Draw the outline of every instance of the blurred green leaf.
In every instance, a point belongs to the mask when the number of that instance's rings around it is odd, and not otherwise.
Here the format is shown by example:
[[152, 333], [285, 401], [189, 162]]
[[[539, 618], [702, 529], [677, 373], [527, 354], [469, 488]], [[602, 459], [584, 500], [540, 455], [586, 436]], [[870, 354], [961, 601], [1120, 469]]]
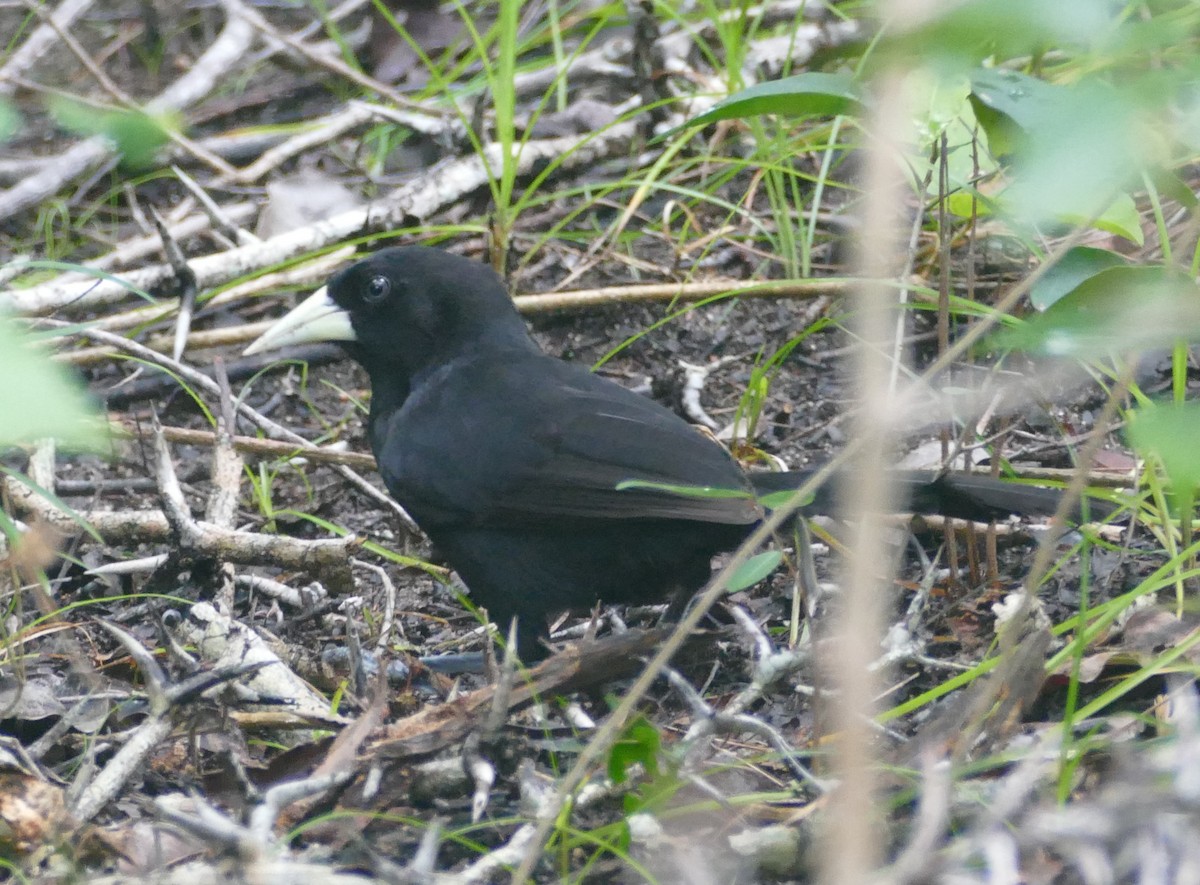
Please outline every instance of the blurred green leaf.
[[1006, 210], [1030, 225], [1055, 220], [1086, 221], [1101, 215], [1104, 228], [1139, 242], [1141, 225], [1132, 223], [1128, 201], [1113, 202], [1139, 173], [1154, 151], [1155, 140], [1144, 135], [1144, 115], [1151, 110], [1150, 100], [1136, 89], [1118, 90], [1094, 78], [1069, 88], [1054, 86], [1014, 72], [980, 71], [973, 75], [972, 103], [987, 132], [992, 150], [1012, 157], [1012, 181], [1000, 199]]
[[996, 199], [973, 190], [961, 190], [950, 193], [946, 199], [946, 207], [948, 211], [960, 218], [983, 218], [996, 214], [998, 207]]
[[[947, 176], [946, 209], [959, 217], [982, 216], [990, 210], [984, 198], [977, 190], [977, 182], [990, 180], [999, 167], [988, 141], [988, 131], [979, 124], [970, 96], [971, 88], [967, 77], [956, 77], [939, 79], [923, 73], [914, 76], [913, 92], [925, 99], [915, 105], [925, 109], [923, 121], [919, 118], [918, 140], [909, 157], [907, 166], [915, 189], [922, 190], [934, 174], [940, 176], [943, 160]], [[940, 156], [944, 147], [945, 157]]]
[[[757, 498], [759, 504], [768, 510], [774, 510], [786, 505], [795, 498], [797, 489], [789, 489], [766, 493]], [[815, 493], [810, 493], [797, 503], [796, 508], [799, 509], [811, 504], [815, 497]]]
[[1127, 434], [1131, 443], [1143, 456], [1154, 455], [1160, 460], [1170, 482], [1172, 495], [1178, 505], [1186, 506], [1194, 499], [1195, 491], [1200, 485], [1200, 426], [1200, 403], [1192, 402], [1177, 403], [1170, 402], [1156, 404], [1136, 410], [1130, 416], [1127, 428]]
[[1029, 295], [1032, 305], [1040, 311], [1044, 311], [1074, 290], [1089, 278], [1109, 268], [1126, 264], [1122, 256], [1108, 250], [1080, 246], [1071, 249], [1052, 267], [1045, 272], [1032, 288]]
[[178, 128], [178, 119], [167, 115], [156, 117], [139, 110], [99, 109], [65, 98], [56, 98], [50, 102], [50, 111], [58, 123], [67, 129], [86, 136], [101, 135], [112, 141], [120, 154], [122, 165], [133, 170], [148, 168], [153, 165], [157, 152], [169, 139], [169, 132]]
[[689, 121], [686, 126], [700, 126], [727, 119], [738, 119], [761, 114], [778, 114], [790, 116], [830, 116], [853, 112], [862, 103], [850, 75], [818, 72], [807, 72], [798, 75], [760, 83], [733, 94], [710, 109]]
[[[1188, 183], [1173, 171], [1168, 169], [1153, 170], [1153, 184], [1162, 196], [1176, 201], [1189, 210], [1193, 210], [1200, 205], [1200, 199], [1192, 191]], [[1192, 109], [1192, 113], [1200, 118], [1200, 107]]]
[[0, 142], [8, 141], [19, 130], [21, 119], [17, 111], [8, 102], [0, 101]]
[[[1110, 211], [1110, 205], [1138, 174], [1154, 143], [1144, 135], [1145, 113], [1149, 106], [1134, 90], [1120, 91], [1094, 79], [1067, 89], [1038, 90], [1038, 98], [1021, 104], [1020, 119], [1009, 118], [1020, 135], [1014, 137], [1013, 180], [1002, 196], [1008, 211], [1026, 223], [1036, 224], [1063, 218], [1087, 219]], [[1119, 226], [1123, 235], [1141, 237], [1127, 221]], [[1111, 215], [1106, 223], [1115, 224]]]
[[1180, 340], [1200, 340], [1200, 290], [1195, 281], [1175, 268], [1158, 266], [1117, 266], [1095, 273], [1056, 301], [1044, 312], [997, 334], [992, 341], [999, 347], [1038, 352], [1049, 355], [1094, 358], [1120, 353], [1172, 346]]
[[1139, 246], [1144, 245], [1144, 236], [1141, 224], [1142, 219], [1134, 200], [1128, 193], [1120, 193], [1099, 215], [1090, 216], [1064, 211], [1056, 214], [1057, 219], [1073, 226], [1088, 225], [1093, 228], [1117, 235]]
[[[1073, 226], [1086, 226], [1120, 236], [1138, 246], [1144, 245], [1144, 236], [1141, 225], [1141, 216], [1133, 199], [1128, 193], [1121, 193], [1098, 215], [1085, 216], [1068, 212], [1055, 213], [1054, 221]], [[970, 189], [965, 189], [950, 193], [946, 200], [947, 210], [961, 218], [1015, 215], [1007, 210], [1004, 191], [989, 196]]]
[[[1118, 193], [1118, 184], [1133, 176], [1139, 167], [1138, 151], [1130, 146], [1124, 136], [1095, 135], [1095, 140], [1106, 142], [1099, 150], [1079, 136], [1087, 127], [1063, 126], [1060, 121], [1091, 113], [1075, 106], [1087, 102], [1091, 86], [1069, 89], [1015, 71], [980, 68], [970, 72], [969, 114], [980, 123], [982, 145], [978, 151], [950, 151], [951, 190], [946, 207], [959, 217], [1012, 216], [1021, 227], [1026, 223], [1056, 222], [1073, 226], [1086, 225], [1124, 237], [1139, 246], [1143, 243], [1142, 221], [1132, 198], [1125, 192]], [[1008, 157], [1013, 168], [1008, 183], [996, 178], [987, 196], [971, 188], [972, 170], [963, 167], [963, 161], [978, 156], [978, 177], [985, 179], [996, 169], [992, 157]], [[1131, 115], [1135, 111], [1125, 104], [1126, 96], [1107, 95]], [[1099, 205], [1098, 198], [1115, 194], [1106, 206]], [[1109, 121], [1091, 121], [1090, 125], [1105, 127]]]
[[946, 12], [915, 31], [898, 37], [884, 45], [882, 55], [900, 55], [906, 58], [918, 57], [937, 65], [971, 66], [991, 57], [1003, 59], [1036, 55], [1045, 48], [1093, 47], [1110, 38], [1120, 8], [1104, 0], [973, 0], [964, 3], [945, 4]]
[[0, 401], [0, 447], [28, 443], [43, 437], [53, 437], [70, 446], [98, 447], [107, 433], [104, 423], [82, 386], [66, 367], [51, 360], [47, 352], [37, 349], [11, 319], [0, 317]]
[[1025, 140], [1025, 134], [1034, 129], [1055, 112], [1055, 108], [1069, 97], [1065, 89], [1016, 71], [986, 68], [978, 68], [970, 74], [971, 88], [970, 99], [976, 118], [987, 133], [989, 144], [994, 157], [1006, 157], [1013, 153]]
[[649, 776], [654, 777], [658, 771], [658, 758], [661, 747], [661, 738], [657, 729], [645, 716], [639, 716], [630, 723], [623, 734], [613, 746], [609, 754], [608, 765], [608, 777], [615, 783], [622, 783], [626, 780], [629, 768], [635, 764], [641, 764]]
[[729, 580], [727, 589], [730, 594], [754, 585], [768, 577], [778, 566], [782, 562], [783, 554], [780, 550], [768, 550], [755, 555], [737, 568]]

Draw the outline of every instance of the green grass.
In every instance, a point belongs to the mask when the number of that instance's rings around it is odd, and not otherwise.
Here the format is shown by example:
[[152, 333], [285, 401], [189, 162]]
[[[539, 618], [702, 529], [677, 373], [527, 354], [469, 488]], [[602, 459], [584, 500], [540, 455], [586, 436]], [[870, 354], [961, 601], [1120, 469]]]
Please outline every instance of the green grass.
[[[898, 59], [922, 64], [901, 162], [919, 227], [907, 312], [914, 321], [935, 310], [960, 330], [986, 323], [1009, 330], [1027, 329], [1039, 317], [1021, 301], [1001, 307], [979, 289], [964, 254], [988, 232], [1018, 245], [1030, 268], [1007, 275], [1006, 286], [1020, 289], [1070, 234], [1121, 254], [1134, 267], [1177, 266], [1194, 277], [1200, 267], [1200, 235], [1177, 219], [1180, 210], [1196, 211], [1190, 172], [1198, 151], [1188, 115], [1200, 29], [1200, 9], [1183, 1], [1119, 5], [1108, 26], [1065, 37], [1051, 20], [1054, 4], [1033, 8], [1002, 34], [986, 24], [1004, 3], [969, 2], [911, 34], [882, 28], [862, 44], [831, 49], [820, 71], [851, 72], [867, 103], [840, 116], [795, 112], [797, 95], [775, 109], [637, 138], [626, 155], [579, 175], [561, 176], [563, 156], [525, 177], [516, 168], [538, 117], [569, 108], [584, 87], [562, 73], [578, 55], [596, 50], [628, 22], [624, 3], [588, 5], [552, 0], [537, 17], [515, 0], [453, 6], [467, 30], [462, 52], [420, 56], [429, 84], [414, 97], [453, 110], [466, 128], [466, 144], [444, 147], [485, 157], [490, 145], [500, 145], [486, 195], [454, 221], [363, 235], [353, 241], [366, 246], [393, 239], [443, 242], [488, 236], [494, 265], [520, 276], [555, 251], [574, 258], [627, 258], [634, 273], [686, 279], [722, 248], [734, 246], [759, 273], [797, 279], [830, 273], [831, 215], [850, 218], [863, 195], [853, 169], [860, 153], [880, 136], [868, 102], [875, 77]], [[1193, 673], [1194, 633], [1155, 653], [1121, 648], [1115, 629], [1148, 600], [1173, 617], [1191, 614], [1200, 577], [1185, 485], [1191, 466], [1143, 445], [1146, 465], [1134, 494], [1139, 524], [1132, 545], [1087, 533], [1055, 555], [1038, 583], [1076, 573], [1077, 610], [1049, 628], [1056, 641], [1043, 665], [1062, 682], [1049, 688], [1055, 720], [1035, 725], [1061, 734], [1057, 770], [1039, 791], [1059, 803], [1082, 801], [1078, 768], [1108, 748], [1092, 720], [1149, 713], [1141, 694], [1172, 672]], [[60, 193], [1, 235], [0, 247], [55, 262], [78, 262], [128, 229], [125, 188], [154, 199], [170, 188], [165, 169], [136, 174], [117, 169], [82, 194]], [[693, 36], [691, 50], [669, 81], [684, 98], [722, 99], [759, 75], [745, 65], [753, 39], [795, 32], [797, 22], [766, 26], [744, 1], [729, 6], [703, 0], [685, 13], [666, 1], [651, 7], [661, 29], [682, 28]], [[800, 801], [794, 792], [747, 789], [724, 797], [726, 805], [685, 800], [669, 729], [650, 718], [656, 739], [641, 746], [661, 772], [629, 784], [630, 803], [662, 820]], [[615, 811], [586, 821], [561, 815], [546, 853], [562, 881], [578, 881], [610, 860], [645, 882], [653, 877], [631, 848], [627, 820]], [[949, 675], [928, 668], [870, 713], [878, 724], [908, 731], [952, 694], [975, 687], [1007, 664], [1014, 650], [998, 637], [974, 656], [959, 651], [964, 670]], [[1071, 362], [1117, 402], [1117, 424], [1163, 400], [1179, 404], [1189, 397], [1188, 337], [1168, 322], [1160, 343], [1171, 358], [1166, 392], [1121, 385], [1134, 358], [1114, 339], [1111, 354], [1095, 353]], [[268, 530], [286, 515], [336, 536], [347, 528], [304, 512], [313, 495], [307, 474], [286, 464], [263, 462], [247, 470], [246, 502]], [[796, 345], [834, 321], [826, 319], [746, 354], [749, 377], [735, 417], [753, 432]], [[412, 132], [394, 124], [375, 124], [355, 142], [332, 146], [328, 153], [377, 177]], [[957, 762], [951, 796], [961, 810], [986, 777], [999, 777], [1021, 761], [1021, 750], [1008, 746]], [[667, 307], [599, 363], [627, 355], [626, 347], [726, 298]], [[467, 852], [484, 853], [511, 819], [446, 829], [445, 837]], [[1018, 93], [1036, 77], [1038, 98], [1077, 115], [1046, 113], [1019, 97], [986, 95], [979, 83], [1007, 71]], [[354, 412], [326, 415], [304, 376], [300, 391], [324, 440], [344, 435]], [[1100, 556], [1125, 556], [1132, 577], [1115, 589], [1093, 583], [1089, 563]], [[148, 73], [170, 71], [172, 47], [186, 32], [170, 31], [166, 47], [136, 45], [132, 56]], [[908, 771], [882, 801], [893, 820], [903, 823], [920, 778]], [[444, 579], [446, 573], [404, 550], [368, 541], [366, 553]], [[330, 22], [323, 2], [316, 9], [344, 61], [357, 66], [347, 27]], [[559, 72], [536, 98], [517, 95], [517, 78], [543, 69]], [[1115, 112], [1097, 121], [1069, 103], [1087, 88]], [[688, 107], [674, 100], [628, 111], [620, 122], [639, 122]], [[748, 754], [701, 770], [707, 776], [742, 767], [747, 774], [770, 757]], [[975, 349], [974, 357], [1016, 367], [1022, 355], [1004, 355], [992, 336]], [[949, 437], [989, 441], [994, 427], [978, 430], [966, 419], [946, 429]], [[1127, 664], [1091, 679], [1086, 666], [1097, 654], [1113, 654]], [[375, 99], [357, 86], [327, 78], [330, 97]], [[938, 181], [935, 149], [944, 139], [950, 146], [945, 189], [923, 183]], [[937, 385], [944, 380], [905, 366], [897, 377]], [[33, 267], [19, 282], [32, 285], [61, 263]], [[253, 82], [256, 71], [231, 73], [231, 94]], [[197, 414], [212, 422], [204, 398], [184, 386]], [[951, 285], [942, 293], [936, 274], [950, 261]], [[571, 767], [565, 754], [550, 761], [557, 774]], [[1064, 323], [1049, 330], [1063, 337], [1082, 332]], [[644, 263], [647, 254], [672, 256], [659, 267]], [[15, 539], [16, 524], [0, 513], [0, 526]], [[834, 13], [859, 16], [864, 8], [842, 4]], [[786, 641], [785, 622], [768, 627]], [[55, 612], [65, 618], [85, 602]]]

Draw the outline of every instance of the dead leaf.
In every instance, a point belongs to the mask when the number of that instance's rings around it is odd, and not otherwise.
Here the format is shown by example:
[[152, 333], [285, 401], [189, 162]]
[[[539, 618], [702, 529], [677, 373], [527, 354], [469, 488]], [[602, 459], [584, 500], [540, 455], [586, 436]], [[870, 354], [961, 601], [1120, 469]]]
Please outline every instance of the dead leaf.
[[27, 854], [49, 841], [61, 837], [67, 817], [62, 788], [30, 775], [17, 772], [0, 772], [0, 836], [0, 842], [17, 854]]

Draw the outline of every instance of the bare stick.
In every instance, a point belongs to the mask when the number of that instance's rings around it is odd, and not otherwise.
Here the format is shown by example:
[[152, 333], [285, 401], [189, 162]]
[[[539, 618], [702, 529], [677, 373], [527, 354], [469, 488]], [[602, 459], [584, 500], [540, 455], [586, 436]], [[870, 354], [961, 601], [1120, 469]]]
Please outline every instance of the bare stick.
[[[256, 243], [189, 260], [201, 289], [210, 288], [373, 231], [384, 231], [411, 224], [485, 186], [500, 162], [501, 146], [494, 143], [473, 156], [441, 162], [372, 206], [355, 208], [315, 223]], [[168, 265], [157, 265], [125, 273], [122, 280], [101, 279], [86, 283], [53, 281], [24, 289], [5, 291], [0, 302], [21, 313], [43, 313], [69, 306], [77, 311], [95, 305], [123, 300], [129, 295], [129, 285], [148, 291], [163, 286], [174, 274]], [[553, 162], [563, 171], [594, 165], [597, 161], [626, 149], [635, 132], [633, 123], [617, 123], [600, 133], [528, 142], [521, 146], [517, 158], [518, 175], [527, 175]], [[4, 194], [0, 192], [0, 210], [4, 207]]]
[[[231, 0], [225, 0], [224, 6], [229, 12], [224, 29], [208, 49], [185, 74], [144, 107], [148, 113], [157, 114], [186, 107], [208, 94], [216, 84], [228, 76], [230, 69], [252, 43], [255, 32], [247, 18], [237, 12], [239, 6]], [[51, 164], [0, 194], [0, 217], [12, 217], [41, 202], [59, 191], [64, 184], [113, 156], [114, 147], [107, 137], [94, 136], [68, 149]]]

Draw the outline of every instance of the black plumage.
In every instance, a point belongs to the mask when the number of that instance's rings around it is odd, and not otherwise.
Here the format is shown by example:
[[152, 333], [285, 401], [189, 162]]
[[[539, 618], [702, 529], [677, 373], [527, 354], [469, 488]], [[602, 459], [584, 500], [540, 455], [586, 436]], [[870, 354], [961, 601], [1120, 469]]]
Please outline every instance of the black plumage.
[[[519, 619], [519, 648], [526, 660], [541, 656], [547, 614], [596, 603], [648, 602], [700, 587], [708, 578], [712, 555], [736, 546], [762, 518], [754, 495], [798, 487], [810, 472], [745, 473], [725, 450], [671, 411], [580, 366], [548, 357], [537, 348], [499, 278], [487, 266], [428, 247], [386, 248], [333, 275], [327, 286], [255, 343], [255, 350], [317, 338], [341, 340], [371, 379], [370, 442], [388, 491], [407, 509], [498, 624]], [[901, 478], [915, 510], [977, 520], [1055, 509], [1060, 493], [971, 476], [904, 473]], [[641, 486], [618, 489], [627, 480], [740, 491], [741, 497], [701, 497]], [[808, 509], [828, 511], [832, 496], [823, 488]]]

